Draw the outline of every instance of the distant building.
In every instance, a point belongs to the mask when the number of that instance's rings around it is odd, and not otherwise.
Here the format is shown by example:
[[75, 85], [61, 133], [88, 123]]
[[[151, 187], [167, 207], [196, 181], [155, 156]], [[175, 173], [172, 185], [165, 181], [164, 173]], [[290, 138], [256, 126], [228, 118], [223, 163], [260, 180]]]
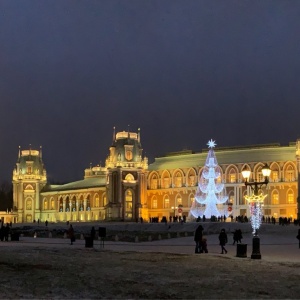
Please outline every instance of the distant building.
[[[148, 220], [153, 217], [159, 217], [160, 221], [164, 215], [168, 220], [170, 216], [188, 216], [191, 207], [207, 154], [207, 150], [197, 153], [186, 151], [171, 153], [163, 157], [156, 158], [154, 162], [148, 166], [148, 160], [143, 155], [143, 151], [140, 140], [140, 129], [137, 133], [124, 131], [113, 134], [113, 140], [104, 166], [96, 166], [86, 169], [82, 180], [60, 185], [51, 185], [47, 183], [47, 174], [42, 159], [42, 150], [19, 150], [18, 159], [13, 174], [13, 211], [10, 215], [13, 222], [31, 222], [39, 220], [43, 222], [80, 221], [133, 221]], [[215, 149], [222, 175], [220, 179], [225, 183], [228, 199], [229, 208], [233, 216], [249, 215], [249, 209], [244, 197], [248, 192], [242, 180], [241, 171], [245, 165], [249, 165], [254, 179], [263, 180], [261, 170], [266, 162], [271, 168], [270, 184], [262, 191], [268, 194], [264, 204], [264, 216], [297, 218], [298, 174], [300, 163], [300, 141], [286, 146], [281, 146], [277, 144]]]

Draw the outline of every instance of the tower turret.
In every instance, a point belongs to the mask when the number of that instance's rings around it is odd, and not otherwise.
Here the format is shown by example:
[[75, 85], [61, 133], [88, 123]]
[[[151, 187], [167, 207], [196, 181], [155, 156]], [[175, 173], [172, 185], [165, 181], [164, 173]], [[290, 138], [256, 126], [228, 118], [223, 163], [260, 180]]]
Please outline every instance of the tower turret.
[[23, 150], [19, 147], [18, 159], [13, 174], [12, 182], [13, 184], [13, 209], [18, 212], [18, 222], [31, 222], [40, 218], [40, 211], [41, 207], [40, 192], [42, 188], [46, 185], [47, 181], [46, 169], [44, 167], [42, 159], [41, 150], [33, 150], [30, 146], [29, 150]]

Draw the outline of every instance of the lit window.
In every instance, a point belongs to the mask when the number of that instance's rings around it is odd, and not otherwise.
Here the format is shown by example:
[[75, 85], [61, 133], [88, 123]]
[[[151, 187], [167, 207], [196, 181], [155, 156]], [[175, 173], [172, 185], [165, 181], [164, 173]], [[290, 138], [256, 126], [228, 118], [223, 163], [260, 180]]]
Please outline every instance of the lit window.
[[166, 177], [164, 179], [164, 188], [169, 188], [169, 179], [170, 178]]
[[151, 180], [151, 189], [157, 189], [157, 179], [155, 175]]
[[273, 193], [272, 198], [272, 204], [277, 205], [275, 204], [279, 204], [279, 194], [277, 193]]
[[164, 200], [164, 208], [169, 208], [170, 206], [170, 201], [168, 197], [167, 196]]
[[152, 208], [156, 208], [155, 209], [157, 208], [157, 200], [155, 197], [152, 201]]
[[177, 173], [175, 179], [175, 183], [176, 187], [181, 187], [182, 185], [182, 178], [180, 173]]
[[278, 171], [272, 171], [272, 179], [274, 182], [278, 182]]
[[183, 198], [179, 197], [177, 199], [177, 206], [182, 205], [182, 199]]
[[294, 202], [294, 193], [293, 192], [289, 192], [288, 195], [288, 202], [289, 204], [293, 204]]
[[189, 186], [194, 186], [195, 184], [195, 176], [189, 176]]
[[236, 181], [236, 174], [232, 173], [231, 175], [230, 173], [230, 181], [231, 183], [235, 183]]
[[294, 171], [292, 170], [288, 170], [286, 173], [286, 181], [294, 181]]

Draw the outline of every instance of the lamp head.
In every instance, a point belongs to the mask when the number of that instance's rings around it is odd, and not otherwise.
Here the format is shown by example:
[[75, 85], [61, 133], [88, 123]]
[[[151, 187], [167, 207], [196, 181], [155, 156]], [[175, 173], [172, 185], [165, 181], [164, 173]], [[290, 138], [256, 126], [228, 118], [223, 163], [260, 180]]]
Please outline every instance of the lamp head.
[[269, 177], [271, 172], [271, 170], [267, 164], [265, 164], [265, 165], [262, 169], [262, 173], [264, 177]]
[[242, 170], [242, 175], [243, 177], [246, 181], [249, 180], [251, 172], [249, 168], [248, 169], [248, 165], [247, 167], [246, 164]]

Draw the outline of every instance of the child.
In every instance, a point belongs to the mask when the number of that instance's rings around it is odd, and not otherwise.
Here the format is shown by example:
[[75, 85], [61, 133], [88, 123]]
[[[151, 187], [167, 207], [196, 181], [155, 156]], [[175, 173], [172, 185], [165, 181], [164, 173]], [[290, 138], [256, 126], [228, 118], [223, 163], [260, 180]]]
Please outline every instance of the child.
[[204, 253], [208, 253], [207, 244], [207, 239], [204, 237], [203, 236], [201, 243], [201, 253], [206, 252]]

